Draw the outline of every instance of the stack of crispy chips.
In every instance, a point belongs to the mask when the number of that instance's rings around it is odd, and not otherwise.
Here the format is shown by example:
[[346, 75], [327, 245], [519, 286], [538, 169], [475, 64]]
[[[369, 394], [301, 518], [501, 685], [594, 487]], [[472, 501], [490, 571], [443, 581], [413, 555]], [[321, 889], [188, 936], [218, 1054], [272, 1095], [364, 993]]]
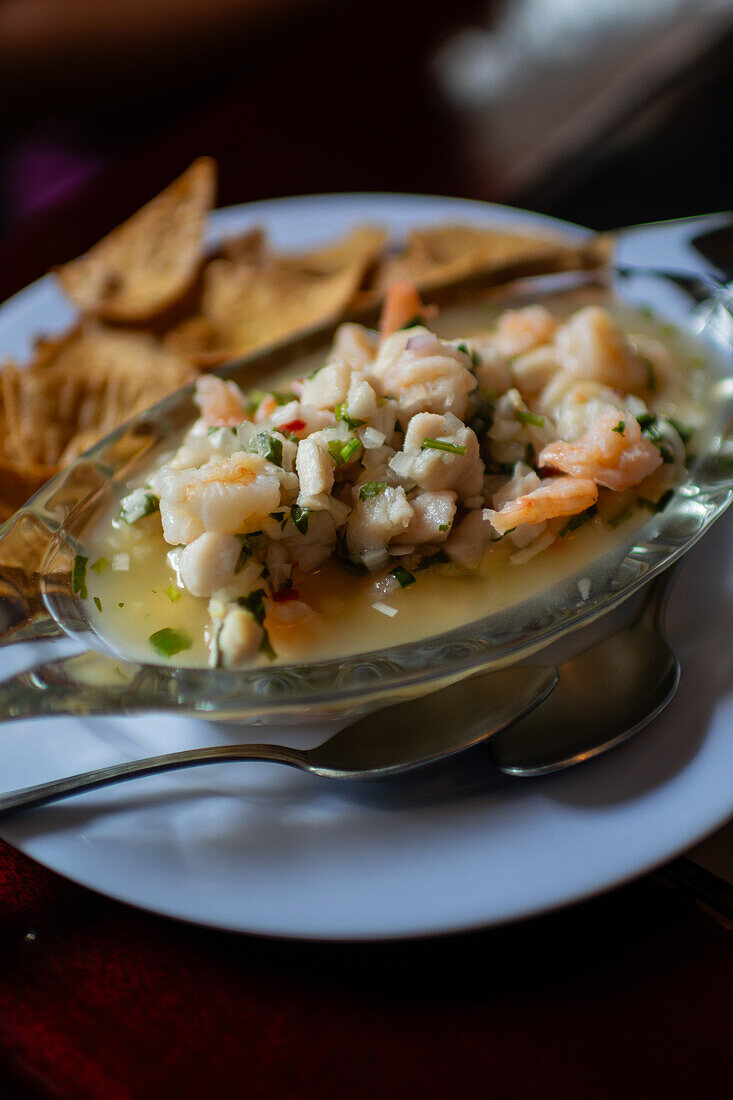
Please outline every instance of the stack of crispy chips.
[[558, 251], [558, 240], [470, 226], [444, 226], [411, 232], [401, 249], [390, 247], [385, 229], [365, 224], [326, 246], [303, 253], [277, 253], [269, 247], [264, 231], [257, 227], [222, 244], [213, 254], [205, 251], [204, 236], [216, 189], [216, 166], [202, 157], [168, 188], [81, 257], [56, 270], [63, 291], [79, 311], [79, 322], [62, 336], [40, 341], [30, 363], [20, 366], [9, 362], [0, 367], [0, 521], [8, 517], [53, 474], [116, 426], [190, 380], [196, 373], [344, 315], [356, 306], [377, 301], [393, 280], [409, 278], [426, 290], [478, 270], [535, 260]]

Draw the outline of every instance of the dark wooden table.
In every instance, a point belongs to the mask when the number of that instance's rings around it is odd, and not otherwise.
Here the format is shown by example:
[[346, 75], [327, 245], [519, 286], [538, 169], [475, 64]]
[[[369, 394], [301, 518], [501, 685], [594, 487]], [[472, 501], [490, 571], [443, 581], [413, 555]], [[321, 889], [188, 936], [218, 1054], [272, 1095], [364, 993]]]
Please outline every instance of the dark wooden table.
[[[663, 876], [651, 877], [569, 910], [504, 929], [402, 944], [322, 946], [211, 932], [149, 915], [76, 887], [0, 843], [0, 1096], [72, 1100], [158, 1100], [163, 1097], [348, 1097], [403, 1096], [616, 1098], [728, 1093], [733, 943], [727, 922]], [[436, 4], [420, 12], [379, 4], [360, 14], [359, 26], [344, 12], [302, 22], [298, 35], [247, 58], [246, 72], [185, 120], [105, 168], [85, 188], [19, 226], [0, 243], [0, 296], [5, 296], [97, 239], [203, 152], [216, 156], [221, 166], [221, 204], [285, 194], [347, 190], [398, 190], [496, 197], [491, 177], [478, 175], [460, 123], [437, 98], [421, 61], [426, 44], [443, 26]], [[678, 191], [651, 186], [653, 149], [630, 149], [565, 192], [539, 190], [527, 201], [601, 227], [655, 216], [702, 212], [722, 203], [712, 158], [707, 190], [699, 158], [715, 154], [714, 125], [707, 134], [693, 111], [687, 128], [697, 144], [697, 191], [686, 169], [678, 171]], [[657, 164], [674, 161], [685, 112], [656, 135]], [[697, 94], [715, 96], [701, 75]]]

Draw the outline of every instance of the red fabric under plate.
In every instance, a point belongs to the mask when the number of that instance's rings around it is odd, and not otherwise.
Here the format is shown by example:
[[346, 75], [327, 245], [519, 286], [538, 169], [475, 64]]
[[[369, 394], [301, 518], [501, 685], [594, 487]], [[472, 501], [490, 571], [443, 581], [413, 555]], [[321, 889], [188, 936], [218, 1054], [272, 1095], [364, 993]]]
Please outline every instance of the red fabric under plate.
[[727, 1071], [733, 979], [733, 940], [729, 933], [680, 894], [648, 880], [576, 909], [510, 928], [443, 939], [379, 945], [315, 945], [217, 933], [146, 914], [77, 887], [0, 843], [0, 1095], [78, 1100], [156, 1100], [167, 1097], [336, 1098], [436, 1096], [521, 1098], [546, 1094], [553, 1080], [564, 1097], [614, 1097], [624, 1094], [679, 1096], [687, 1090], [715, 1090]]

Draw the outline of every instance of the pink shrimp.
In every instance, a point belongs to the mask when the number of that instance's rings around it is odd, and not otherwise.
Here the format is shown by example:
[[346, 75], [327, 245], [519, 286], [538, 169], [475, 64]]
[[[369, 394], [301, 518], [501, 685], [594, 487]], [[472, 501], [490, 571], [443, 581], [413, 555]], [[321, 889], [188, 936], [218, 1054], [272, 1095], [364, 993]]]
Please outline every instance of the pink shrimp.
[[554, 518], [578, 514], [595, 504], [598, 497], [598, 488], [593, 480], [562, 476], [542, 480], [538, 488], [503, 505], [499, 511], [484, 509], [484, 515], [499, 533], [503, 534], [520, 525], [540, 523]]
[[418, 319], [428, 317], [432, 311], [424, 306], [414, 283], [408, 280], [396, 281], [388, 288], [380, 321], [380, 332], [382, 339], [403, 327], [414, 318]]
[[598, 484], [619, 491], [639, 483], [656, 470], [663, 461], [659, 449], [642, 435], [638, 421], [629, 414], [610, 409], [600, 414], [591, 426], [577, 442], [571, 443], [560, 440], [547, 445], [539, 454], [538, 463], [540, 467], [552, 467], [578, 478], [590, 478]]
[[237, 426], [247, 417], [247, 409], [243, 395], [236, 384], [230, 381], [225, 381], [214, 375], [203, 375], [197, 380], [195, 396], [195, 400], [201, 411], [202, 418], [207, 426]]
[[557, 321], [545, 307], [534, 305], [515, 310], [507, 310], [500, 315], [497, 324], [496, 335], [493, 341], [495, 347], [504, 354], [511, 357], [526, 353], [541, 345], [552, 342], [557, 326]]

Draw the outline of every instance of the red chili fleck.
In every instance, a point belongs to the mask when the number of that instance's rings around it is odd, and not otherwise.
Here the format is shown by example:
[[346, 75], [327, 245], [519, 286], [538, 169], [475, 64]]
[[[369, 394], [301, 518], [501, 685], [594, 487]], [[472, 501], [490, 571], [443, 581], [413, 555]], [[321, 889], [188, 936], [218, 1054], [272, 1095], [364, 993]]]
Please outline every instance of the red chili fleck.
[[292, 587], [287, 587], [282, 589], [281, 589], [273, 594], [273, 600], [276, 602], [287, 602], [300, 599], [299, 592]]
[[301, 431], [306, 427], [306, 423], [301, 419], [295, 419], [280, 426], [282, 430], [292, 433], [296, 433]]

